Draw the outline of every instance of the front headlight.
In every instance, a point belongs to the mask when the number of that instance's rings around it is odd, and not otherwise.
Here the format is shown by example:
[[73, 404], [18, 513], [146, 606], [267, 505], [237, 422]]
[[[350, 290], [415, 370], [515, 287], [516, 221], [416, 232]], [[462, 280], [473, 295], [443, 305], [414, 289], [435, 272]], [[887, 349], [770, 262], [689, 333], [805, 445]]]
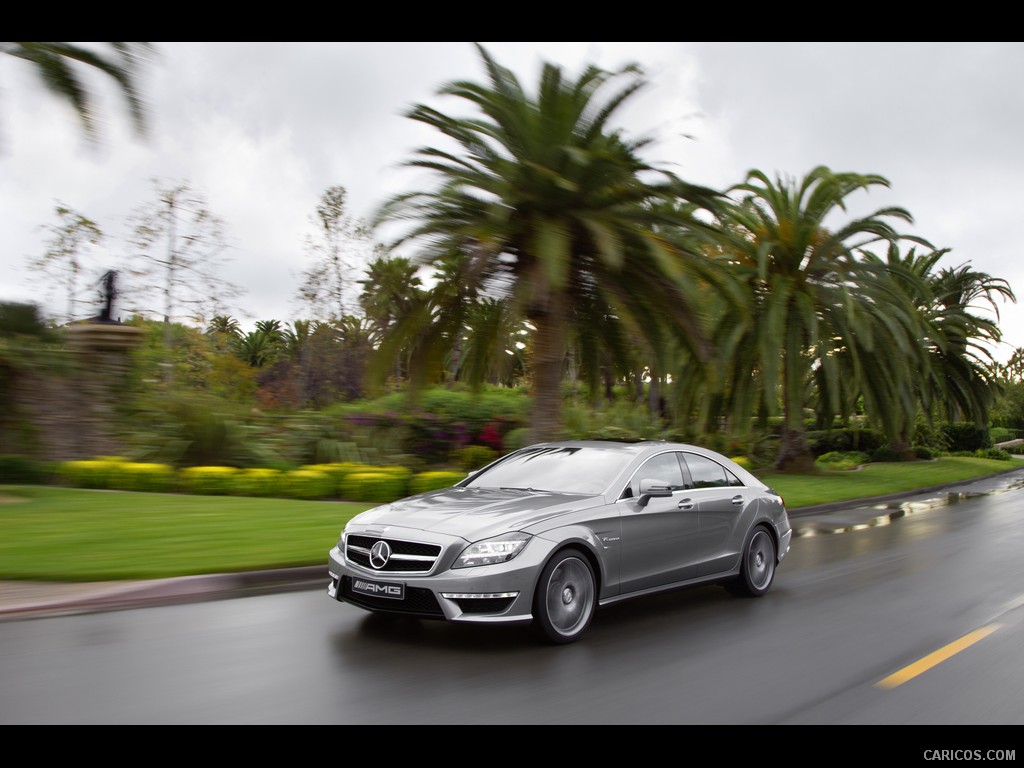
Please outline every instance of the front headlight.
[[472, 544], [463, 551], [457, 559], [452, 568], [463, 568], [502, 563], [512, 560], [525, 546], [532, 536], [519, 532], [505, 534]]

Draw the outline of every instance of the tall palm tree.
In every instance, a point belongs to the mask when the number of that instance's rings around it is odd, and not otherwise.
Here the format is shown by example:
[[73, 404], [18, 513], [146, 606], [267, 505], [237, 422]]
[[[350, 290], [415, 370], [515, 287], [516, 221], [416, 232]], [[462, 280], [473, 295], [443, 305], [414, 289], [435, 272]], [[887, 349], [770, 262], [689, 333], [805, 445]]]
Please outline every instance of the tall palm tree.
[[[692, 196], [710, 199], [714, 196], [644, 162], [638, 154], [648, 140], [628, 140], [610, 124], [624, 103], [645, 83], [635, 66], [612, 73], [589, 65], [577, 79], [567, 79], [560, 67], [545, 63], [536, 95], [526, 94], [517, 77], [477, 45], [488, 78], [485, 84], [461, 81], [448, 84], [439, 93], [466, 101], [479, 113], [473, 117], [452, 117], [424, 104], [414, 107], [408, 116], [435, 129], [455, 144], [454, 150], [422, 147], [408, 165], [433, 171], [439, 183], [434, 189], [397, 196], [385, 206], [378, 220], [410, 220], [414, 225], [404, 238], [424, 244], [423, 260], [434, 264], [460, 251], [472, 265], [463, 272], [474, 277], [473, 289], [481, 295], [509, 301], [515, 312], [533, 325], [530, 366], [534, 395], [532, 426], [535, 439], [555, 438], [562, 431], [561, 383], [575, 295], [593, 289], [618, 315], [642, 318], [638, 325], [647, 334], [672, 322], [691, 347], [701, 347], [702, 337], [679, 283], [686, 270], [675, 244], [655, 228], [672, 222], [654, 201]], [[627, 79], [622, 87], [609, 91], [612, 80]]]
[[856, 352], [884, 348], [910, 353], [916, 321], [913, 310], [885, 274], [885, 267], [860, 256], [861, 251], [876, 244], [906, 240], [925, 241], [898, 233], [888, 220], [913, 221], [903, 208], [890, 207], [841, 222], [848, 197], [855, 192], [890, 184], [881, 176], [834, 172], [820, 165], [800, 181], [778, 178], [773, 180], [759, 170], [750, 171], [746, 181], [730, 190], [734, 201], [726, 207], [719, 238], [721, 257], [731, 264], [746, 296], [739, 313], [723, 317], [716, 330], [720, 354], [731, 370], [721, 378], [728, 383], [727, 400], [734, 414], [748, 416], [757, 409], [773, 410], [780, 402], [784, 426], [776, 468], [797, 471], [814, 466], [804, 424], [804, 409], [814, 391], [822, 408], [834, 413], [842, 410], [851, 366], [855, 377], [864, 373]]
[[1016, 297], [1007, 281], [976, 270], [967, 264], [955, 268], [939, 266], [940, 260], [948, 254], [948, 248], [919, 254], [913, 249], [902, 255], [894, 245], [887, 253], [887, 262], [894, 272], [898, 270], [913, 280], [904, 279], [910, 299], [918, 310], [926, 330], [921, 340], [929, 362], [916, 381], [916, 394], [926, 415], [930, 416], [934, 410], [949, 420], [972, 420], [980, 425], [988, 422], [988, 411], [994, 397], [995, 377], [993, 373], [994, 353], [1001, 340], [1001, 332], [998, 325], [1000, 301], [1016, 302]]
[[[363, 286], [359, 299], [359, 303], [372, 327], [372, 342], [378, 346], [389, 333], [398, 319], [406, 316], [421, 302], [423, 295], [422, 282], [417, 274], [418, 268], [410, 259], [398, 256], [382, 255], [373, 260], [365, 269], [366, 277], [356, 282]], [[396, 382], [401, 379], [403, 357], [408, 357], [408, 349], [401, 349], [391, 358]]]
[[422, 280], [417, 274], [418, 266], [406, 257], [384, 255], [374, 259], [365, 269], [366, 278], [356, 281], [363, 286], [359, 299], [359, 303], [367, 319], [373, 325], [376, 336], [382, 336], [397, 319], [406, 313], [407, 309], [421, 294]]
[[87, 44], [102, 47], [97, 49], [70, 42], [0, 42], [0, 52], [28, 61], [35, 67], [47, 89], [70, 104], [76, 112], [86, 134], [91, 139], [96, 137], [96, 112], [92, 91], [82, 77], [82, 66], [102, 73], [115, 81], [126, 101], [133, 125], [139, 134], [146, 133], [146, 114], [145, 103], [138, 87], [138, 78], [141, 68], [154, 55], [154, 48], [150, 42], [112, 42]]

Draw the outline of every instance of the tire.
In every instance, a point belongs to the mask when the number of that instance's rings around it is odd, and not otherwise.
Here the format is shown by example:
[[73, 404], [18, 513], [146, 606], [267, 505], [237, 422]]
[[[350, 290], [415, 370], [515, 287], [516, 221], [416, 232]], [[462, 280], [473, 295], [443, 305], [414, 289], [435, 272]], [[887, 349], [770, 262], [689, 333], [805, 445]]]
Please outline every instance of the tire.
[[544, 639], [554, 644], [566, 644], [578, 640], [590, 625], [597, 603], [597, 591], [593, 570], [586, 556], [578, 549], [567, 549], [559, 552], [549, 560], [543, 569], [534, 596], [534, 625]]
[[763, 526], [758, 526], [753, 529], [743, 549], [740, 573], [737, 578], [726, 585], [727, 589], [734, 594], [747, 597], [761, 597], [768, 591], [774, 580], [777, 558], [777, 549], [771, 533]]

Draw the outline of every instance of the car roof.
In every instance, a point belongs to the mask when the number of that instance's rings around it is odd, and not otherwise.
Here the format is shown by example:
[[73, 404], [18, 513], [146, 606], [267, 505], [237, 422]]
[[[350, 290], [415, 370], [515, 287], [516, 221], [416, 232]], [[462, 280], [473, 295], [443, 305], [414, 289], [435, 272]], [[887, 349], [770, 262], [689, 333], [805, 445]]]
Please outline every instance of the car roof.
[[[587, 439], [563, 440], [543, 442], [535, 445], [575, 447], [590, 447], [639, 454], [654, 448], [686, 449], [700, 451], [707, 451], [708, 449], [681, 443], [676, 443], [663, 440], [636, 440], [591, 438]], [[530, 448], [536, 446], [532, 445], [525, 447]]]

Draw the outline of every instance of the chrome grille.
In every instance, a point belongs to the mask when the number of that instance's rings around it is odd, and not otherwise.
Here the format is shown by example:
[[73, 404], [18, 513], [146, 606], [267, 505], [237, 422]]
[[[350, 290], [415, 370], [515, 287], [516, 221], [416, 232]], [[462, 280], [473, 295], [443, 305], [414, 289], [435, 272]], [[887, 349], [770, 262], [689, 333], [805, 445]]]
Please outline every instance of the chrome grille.
[[[346, 540], [345, 556], [350, 563], [371, 571], [381, 573], [427, 573], [432, 569], [441, 552], [441, 547], [437, 545], [386, 538], [358, 535], [349, 535]], [[370, 551], [377, 541], [385, 541], [391, 549], [390, 558], [383, 568], [374, 568], [370, 563]]]

